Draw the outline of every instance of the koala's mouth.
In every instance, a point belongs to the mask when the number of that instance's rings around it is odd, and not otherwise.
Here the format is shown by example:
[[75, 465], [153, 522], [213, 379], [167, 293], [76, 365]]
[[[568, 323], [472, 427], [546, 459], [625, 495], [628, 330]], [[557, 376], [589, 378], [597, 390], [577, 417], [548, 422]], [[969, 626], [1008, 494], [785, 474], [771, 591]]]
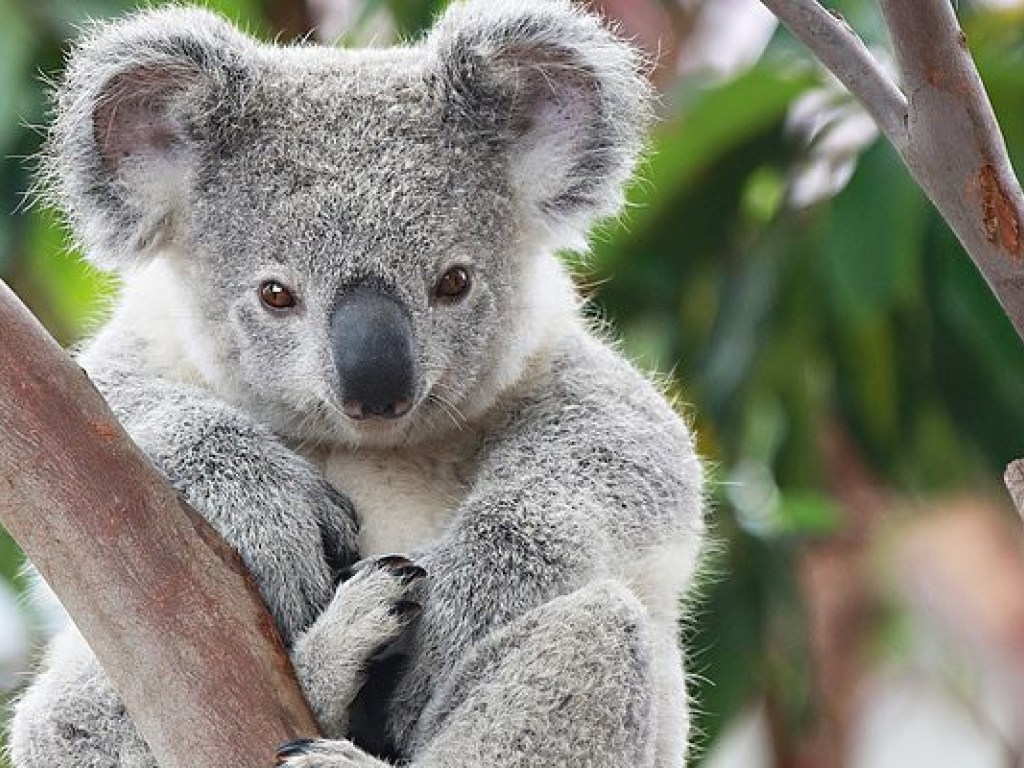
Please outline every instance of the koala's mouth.
[[357, 422], [370, 421], [388, 421], [400, 419], [412, 411], [414, 403], [408, 398], [402, 398], [391, 401], [386, 398], [378, 398], [368, 402], [364, 402], [356, 398], [350, 398], [343, 401], [342, 406], [342, 412], [350, 419]]
[[330, 409], [334, 415], [335, 429], [340, 429], [340, 435], [357, 445], [380, 447], [398, 446], [407, 443], [421, 429], [423, 420], [420, 416], [420, 405], [426, 398], [418, 398], [398, 404], [382, 413], [376, 413], [368, 410], [365, 404], [358, 405], [347, 400], [340, 402], [335, 398]]

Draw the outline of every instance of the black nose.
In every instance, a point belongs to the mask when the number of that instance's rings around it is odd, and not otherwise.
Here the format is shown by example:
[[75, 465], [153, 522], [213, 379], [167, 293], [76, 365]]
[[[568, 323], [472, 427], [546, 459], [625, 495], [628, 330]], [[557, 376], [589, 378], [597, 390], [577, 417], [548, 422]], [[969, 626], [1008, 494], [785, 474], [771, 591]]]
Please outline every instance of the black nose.
[[330, 324], [344, 412], [353, 419], [362, 419], [370, 417], [397, 418], [411, 410], [415, 384], [411, 324], [408, 316], [396, 299], [366, 288], [345, 296], [335, 311]]

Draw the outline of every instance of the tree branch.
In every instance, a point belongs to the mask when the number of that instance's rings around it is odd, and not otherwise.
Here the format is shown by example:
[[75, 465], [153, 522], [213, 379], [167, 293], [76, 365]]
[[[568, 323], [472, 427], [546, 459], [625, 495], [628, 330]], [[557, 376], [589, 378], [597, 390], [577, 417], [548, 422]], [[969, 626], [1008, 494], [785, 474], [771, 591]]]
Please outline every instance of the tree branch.
[[1019, 459], [1010, 463], [1007, 467], [1004, 474], [1004, 483], [1007, 488], [1017, 510], [1020, 515], [1024, 518], [1024, 459]]
[[0, 281], [0, 372], [0, 521], [23, 548], [66, 607], [120, 693], [128, 710], [163, 768], [251, 766], [271, 765], [277, 743], [317, 732], [273, 623], [239, 558], [196, 513], [187, 506], [128, 437], [90, 381]]
[[883, 134], [899, 149], [906, 144], [907, 99], [872, 55], [860, 38], [841, 16], [825, 8], [816, 0], [762, 0], [763, 4], [777, 16], [815, 55], [863, 105], [878, 125]]
[[1024, 196], [1012, 168], [1003, 137], [951, 4], [946, 0], [880, 0], [891, 36], [905, 89], [910, 96], [908, 129], [910, 141], [903, 159], [986, 278], [1016, 329], [1024, 338], [1024, 236], [1021, 232]]
[[890, 32], [906, 101], [906, 126], [902, 131], [892, 122], [895, 98], [883, 84], [880, 66], [872, 60], [858, 37], [815, 0], [762, 0], [866, 106], [901, 156], [911, 174], [939, 210], [989, 284], [1019, 335], [1024, 339], [1024, 235], [1020, 232], [1024, 213], [1024, 195], [1013, 172], [999, 127], [949, 0], [879, 0]]

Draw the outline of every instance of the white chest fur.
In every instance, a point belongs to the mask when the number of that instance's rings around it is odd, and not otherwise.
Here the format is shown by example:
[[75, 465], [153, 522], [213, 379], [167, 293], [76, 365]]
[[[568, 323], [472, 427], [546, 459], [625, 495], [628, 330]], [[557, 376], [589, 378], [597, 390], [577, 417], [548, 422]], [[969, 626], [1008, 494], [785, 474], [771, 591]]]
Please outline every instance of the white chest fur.
[[439, 535], [467, 493], [472, 472], [472, 447], [468, 442], [438, 450], [405, 451], [361, 449], [354, 451], [336, 449], [321, 458], [326, 479], [350, 498], [354, 505], [360, 524], [360, 553], [363, 557], [391, 553], [413, 554]]

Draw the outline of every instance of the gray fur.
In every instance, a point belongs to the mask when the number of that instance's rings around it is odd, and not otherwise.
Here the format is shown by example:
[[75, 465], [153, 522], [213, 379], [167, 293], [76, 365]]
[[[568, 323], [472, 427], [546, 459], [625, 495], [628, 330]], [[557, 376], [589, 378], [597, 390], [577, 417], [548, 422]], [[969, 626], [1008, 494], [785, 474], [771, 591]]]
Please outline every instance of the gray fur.
[[[349, 729], [349, 710], [365, 682], [366, 662], [398, 640], [415, 614], [400, 609], [418, 605], [411, 599], [422, 570], [411, 577], [401, 570], [379, 565], [374, 561], [340, 586], [330, 604], [294, 646], [292, 658], [297, 674], [304, 684], [307, 697], [316, 707], [315, 714], [325, 733], [339, 737], [346, 735]], [[330, 668], [330, 675], [322, 672]]]
[[[57, 96], [47, 166], [51, 189], [92, 261], [122, 271], [126, 288], [113, 317], [79, 357], [131, 433], [189, 499], [243, 555], [292, 649], [301, 680], [327, 734], [334, 737], [290, 758], [290, 768], [382, 765], [349, 742], [350, 717], [370, 710], [356, 696], [380, 648], [396, 641], [407, 665], [387, 697], [377, 735], [393, 754], [418, 766], [678, 766], [684, 758], [687, 716], [677, 629], [679, 594], [691, 578], [703, 529], [700, 467], [687, 430], [658, 391], [587, 328], [555, 248], [582, 244], [593, 220], [617, 212], [649, 119], [650, 94], [637, 55], [594, 17], [562, 0], [478, 0], [451, 8], [423, 42], [380, 52], [260, 45], [208, 12], [181, 8], [148, 11], [96, 29], [75, 48]], [[12, 744], [15, 768], [150, 765], [147, 751], [73, 627], [56, 641], [40, 676], [16, 708]], [[416, 402], [410, 414], [388, 422], [354, 421], [344, 416], [330, 337], [332, 313], [356, 287], [399, 301], [411, 327]], [[400, 549], [411, 551], [430, 576], [414, 588], [365, 568], [331, 595], [332, 574], [349, 561]], [[432, 295], [439, 276], [456, 264], [471, 273], [471, 290], [460, 302], [440, 303]], [[299, 297], [294, 311], [274, 314], [261, 307], [257, 289], [266, 278], [282, 281]], [[408, 628], [393, 611], [409, 587], [423, 610]]]

